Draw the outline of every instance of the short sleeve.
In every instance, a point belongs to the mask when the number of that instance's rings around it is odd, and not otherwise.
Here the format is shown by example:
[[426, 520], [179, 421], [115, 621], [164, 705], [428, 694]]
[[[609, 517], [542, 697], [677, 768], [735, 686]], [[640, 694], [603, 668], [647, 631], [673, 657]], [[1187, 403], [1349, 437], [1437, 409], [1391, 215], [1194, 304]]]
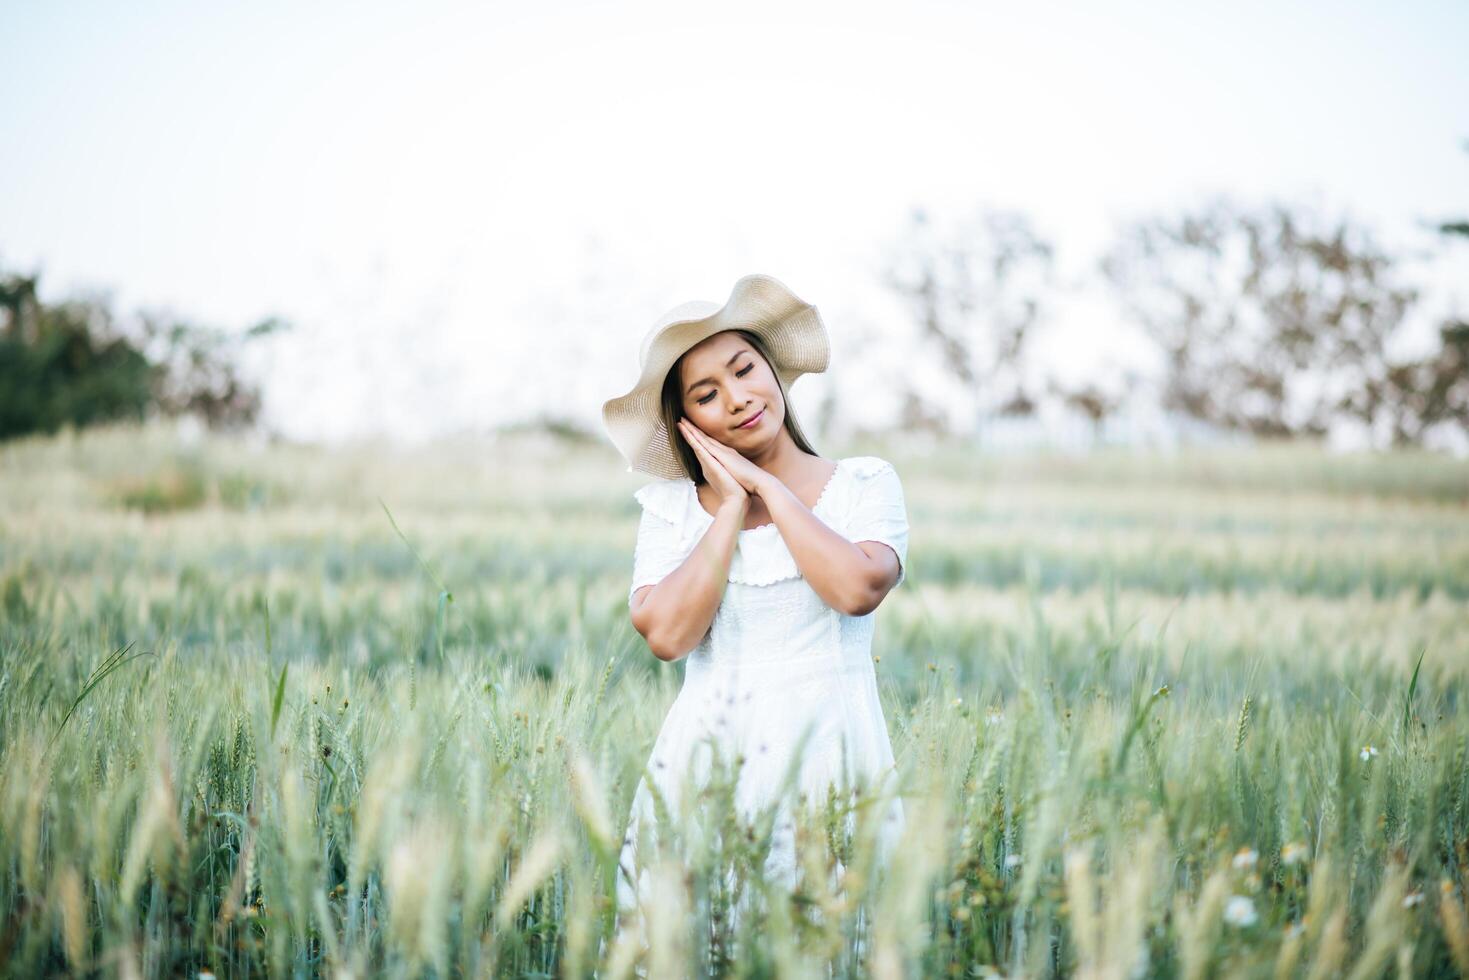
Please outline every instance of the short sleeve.
[[674, 514], [670, 507], [670, 488], [651, 483], [635, 494], [643, 508], [636, 539], [632, 579], [627, 601], [630, 607], [634, 595], [639, 588], [656, 583], [678, 568], [686, 557], [681, 546], [681, 524], [673, 518]]
[[886, 544], [894, 550], [899, 562], [899, 576], [894, 587], [904, 581], [906, 574], [909, 528], [902, 486], [896, 470], [886, 461], [873, 457], [862, 457], [852, 462], [856, 482], [855, 500], [848, 524], [848, 539], [854, 542], [875, 541]]

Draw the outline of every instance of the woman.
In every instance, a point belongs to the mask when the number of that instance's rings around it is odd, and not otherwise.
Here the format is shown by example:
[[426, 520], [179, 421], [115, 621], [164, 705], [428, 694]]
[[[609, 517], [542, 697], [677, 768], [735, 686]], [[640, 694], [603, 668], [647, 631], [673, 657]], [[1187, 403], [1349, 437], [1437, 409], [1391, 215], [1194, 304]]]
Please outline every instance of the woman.
[[794, 884], [796, 863], [793, 823], [783, 802], [791, 786], [810, 803], [825, 803], [832, 786], [883, 793], [878, 852], [885, 855], [904, 823], [894, 784], [894, 758], [878, 695], [870, 649], [874, 610], [906, 574], [908, 528], [901, 484], [891, 464], [869, 455], [826, 461], [811, 448], [786, 398], [789, 385], [803, 373], [825, 371], [831, 351], [818, 311], [767, 275], [741, 278], [725, 305], [694, 301], [666, 313], [643, 341], [641, 378], [632, 391], [603, 405], [603, 421], [630, 468], [659, 477], [634, 494], [642, 506], [629, 600], [633, 624], [660, 661], [686, 659], [685, 681], [661, 728], [633, 801], [617, 885], [619, 909], [630, 910], [646, 892], [647, 872], [638, 859], [640, 843], [656, 833], [655, 798], [676, 814], [690, 784], [706, 781], [716, 758], [736, 766], [735, 802], [743, 817], [778, 813], [765, 870], [772, 879]]

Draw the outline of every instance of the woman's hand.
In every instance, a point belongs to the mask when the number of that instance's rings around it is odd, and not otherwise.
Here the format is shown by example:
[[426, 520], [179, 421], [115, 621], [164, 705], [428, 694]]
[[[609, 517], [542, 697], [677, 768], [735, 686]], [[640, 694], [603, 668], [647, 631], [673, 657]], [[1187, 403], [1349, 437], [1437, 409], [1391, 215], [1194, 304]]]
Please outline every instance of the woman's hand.
[[[748, 494], [760, 496], [762, 489], [772, 477], [768, 472], [750, 461], [733, 448], [711, 437], [686, 419], [681, 419], [679, 424], [685, 438], [700, 456], [701, 460], [709, 457], [718, 465]], [[705, 463], [705, 473], [708, 478], [708, 464]]]
[[706, 438], [700, 430], [686, 419], [680, 419], [678, 423], [680, 433], [693, 449], [700, 462], [705, 480], [715, 489], [720, 499], [720, 506], [733, 502], [744, 506], [748, 504], [749, 492], [743, 482], [735, 477], [719, 458], [711, 453]]

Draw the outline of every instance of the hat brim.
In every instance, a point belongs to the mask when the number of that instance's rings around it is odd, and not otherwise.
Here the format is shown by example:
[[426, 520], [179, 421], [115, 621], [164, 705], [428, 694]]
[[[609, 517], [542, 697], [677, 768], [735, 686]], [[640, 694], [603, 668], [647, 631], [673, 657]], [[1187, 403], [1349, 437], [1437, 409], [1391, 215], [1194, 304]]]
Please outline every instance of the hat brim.
[[709, 314], [686, 316], [687, 310], [705, 308], [713, 304], [686, 304], [664, 315], [644, 343], [639, 381], [627, 393], [606, 401], [601, 414], [610, 439], [628, 462], [628, 470], [671, 479], [686, 477], [661, 414], [661, 389], [668, 371], [683, 353], [709, 336], [730, 329], [745, 329], [759, 336], [770, 354], [772, 366], [787, 389], [803, 374], [825, 372], [830, 360], [830, 346], [826, 328], [815, 305], [804, 302], [772, 276], [750, 275], [738, 280], [725, 304]]

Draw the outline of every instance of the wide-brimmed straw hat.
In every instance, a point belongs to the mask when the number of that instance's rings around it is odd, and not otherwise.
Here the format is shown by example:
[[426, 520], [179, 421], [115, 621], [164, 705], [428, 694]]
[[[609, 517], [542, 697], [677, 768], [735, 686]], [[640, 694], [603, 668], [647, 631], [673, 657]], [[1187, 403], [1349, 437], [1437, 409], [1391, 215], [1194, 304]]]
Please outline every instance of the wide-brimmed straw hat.
[[640, 378], [631, 390], [604, 403], [602, 417], [609, 436], [628, 463], [628, 470], [671, 479], [686, 477], [661, 414], [661, 390], [668, 371], [683, 353], [713, 334], [730, 329], [745, 329], [760, 338], [770, 355], [772, 367], [787, 389], [801, 374], [825, 372], [831, 355], [827, 330], [815, 306], [801, 300], [784, 285], [768, 275], [752, 274], [739, 279], [724, 305], [698, 300], [681, 304], [659, 317], [645, 337], [640, 348]]

